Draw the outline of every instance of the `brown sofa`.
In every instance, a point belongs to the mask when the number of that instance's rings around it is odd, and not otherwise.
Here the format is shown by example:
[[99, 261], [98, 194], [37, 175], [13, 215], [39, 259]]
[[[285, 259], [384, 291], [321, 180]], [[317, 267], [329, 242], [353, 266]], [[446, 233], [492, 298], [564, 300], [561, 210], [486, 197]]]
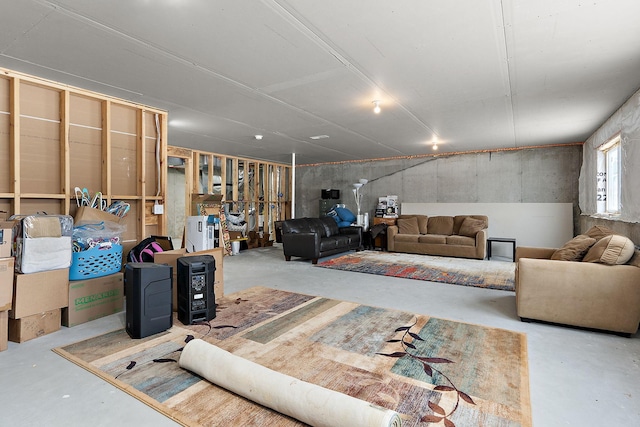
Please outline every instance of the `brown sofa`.
[[518, 316], [524, 321], [537, 320], [547, 322], [615, 332], [622, 335], [634, 334], [638, 329], [640, 321], [640, 251], [636, 250], [631, 259], [623, 264], [606, 264], [596, 257], [592, 256], [587, 260], [592, 249], [587, 249], [587, 255], [578, 253], [576, 258], [585, 260], [571, 261], [558, 256], [558, 250], [554, 248], [517, 247], [516, 252], [516, 303]]
[[479, 259], [484, 259], [486, 254], [486, 247], [488, 220], [487, 216], [479, 215], [435, 216], [429, 217], [425, 215], [402, 215], [397, 219], [396, 224], [387, 228], [387, 250], [391, 252], [399, 252]]

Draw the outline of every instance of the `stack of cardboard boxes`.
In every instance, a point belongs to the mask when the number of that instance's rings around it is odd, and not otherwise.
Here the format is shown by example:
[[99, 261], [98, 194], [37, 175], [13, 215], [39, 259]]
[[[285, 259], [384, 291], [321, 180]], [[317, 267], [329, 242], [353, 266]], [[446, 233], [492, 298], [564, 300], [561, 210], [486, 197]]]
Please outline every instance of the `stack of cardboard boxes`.
[[[112, 314], [124, 311], [124, 274], [121, 272], [91, 279], [69, 281], [69, 267], [25, 274], [16, 271], [13, 247], [14, 243], [15, 221], [8, 221], [6, 215], [0, 212], [0, 351], [7, 350], [9, 341], [20, 343], [60, 330], [61, 326], [71, 327]], [[217, 301], [224, 294], [223, 273], [223, 248], [189, 253], [184, 248], [175, 250], [168, 250], [154, 254], [154, 262], [167, 264], [173, 266], [173, 310], [177, 312], [176, 262], [181, 256], [212, 255], [216, 263], [214, 290]]]
[[59, 268], [22, 274], [16, 266], [14, 236], [18, 229], [16, 221], [7, 221], [5, 213], [0, 222], [1, 237], [0, 252], [0, 351], [8, 349], [8, 341], [21, 343], [57, 331], [62, 326], [73, 326], [123, 310], [123, 274], [119, 272], [108, 276], [69, 282], [69, 268]]

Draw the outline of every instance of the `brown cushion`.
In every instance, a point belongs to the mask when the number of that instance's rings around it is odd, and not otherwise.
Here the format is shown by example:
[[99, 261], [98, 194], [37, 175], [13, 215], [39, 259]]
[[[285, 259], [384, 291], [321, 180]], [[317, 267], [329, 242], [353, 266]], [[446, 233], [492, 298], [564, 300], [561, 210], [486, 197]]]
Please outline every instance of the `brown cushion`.
[[596, 239], [590, 237], [585, 235], [578, 235], [564, 245], [553, 253], [550, 259], [554, 260], [571, 261], [582, 261], [591, 246], [596, 243]]
[[428, 225], [427, 230], [428, 234], [451, 235], [453, 234], [453, 225], [454, 221], [453, 217], [449, 216], [434, 216], [428, 218]]
[[488, 217], [484, 215], [457, 215], [459, 216], [454, 216], [454, 219], [453, 234], [460, 234], [460, 228], [465, 219], [469, 217], [479, 220], [484, 220], [485, 224], [484, 228], [488, 228]]
[[427, 234], [427, 228], [428, 216], [424, 215], [414, 214], [416, 215], [400, 215], [399, 218], [402, 219], [414, 217], [417, 218], [418, 227], [420, 235], [421, 234]]
[[467, 217], [463, 221], [459, 231], [458, 235], [470, 237], [475, 237], [478, 231], [485, 229], [485, 222], [479, 219], [475, 219], [471, 217]]
[[401, 219], [400, 217], [397, 221], [398, 231], [399, 234], [420, 234], [418, 226], [418, 221], [416, 217], [407, 218]]
[[615, 234], [615, 232], [611, 229], [605, 226], [597, 225], [596, 225], [592, 227], [586, 232], [584, 234], [592, 238], [596, 239], [596, 242], [604, 237]]
[[588, 251], [583, 260], [585, 262], [592, 262], [613, 265], [626, 264], [634, 254], [635, 248], [633, 243], [628, 237], [617, 235], [609, 235], [601, 239]]

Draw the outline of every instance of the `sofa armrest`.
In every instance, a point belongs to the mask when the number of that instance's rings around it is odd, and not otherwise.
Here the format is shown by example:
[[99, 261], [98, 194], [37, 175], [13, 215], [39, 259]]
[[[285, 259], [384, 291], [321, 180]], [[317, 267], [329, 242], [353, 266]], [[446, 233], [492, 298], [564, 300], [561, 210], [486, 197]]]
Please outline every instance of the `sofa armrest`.
[[317, 258], [320, 250], [320, 237], [319, 233], [308, 232], [310, 233], [284, 233], [282, 236], [283, 251], [285, 256], [297, 256], [305, 258]]
[[398, 233], [398, 229], [399, 230], [397, 225], [389, 225], [387, 228], [386, 232], [387, 242], [387, 251], [394, 252], [395, 250], [395, 237]]
[[485, 259], [486, 257], [487, 240], [488, 230], [486, 229], [482, 229], [477, 232], [475, 238], [476, 251], [478, 259]]
[[516, 276], [516, 304], [518, 316], [550, 322], [627, 333], [636, 333], [640, 320], [640, 268], [627, 265], [608, 265], [592, 263], [525, 258], [521, 258], [517, 263]]
[[550, 259], [553, 254], [556, 250], [555, 248], [529, 247], [524, 247], [518, 246], [516, 249], [516, 262], [521, 258], [547, 259]]

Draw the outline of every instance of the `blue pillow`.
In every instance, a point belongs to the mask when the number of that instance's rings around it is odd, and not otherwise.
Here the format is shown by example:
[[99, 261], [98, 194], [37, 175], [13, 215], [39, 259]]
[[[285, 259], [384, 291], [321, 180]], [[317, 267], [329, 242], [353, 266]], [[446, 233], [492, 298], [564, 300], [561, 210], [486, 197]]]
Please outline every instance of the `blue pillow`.
[[339, 228], [343, 227], [347, 227], [351, 226], [352, 222], [346, 221], [339, 221], [337, 224]]
[[349, 210], [345, 208], [339, 207], [337, 207], [334, 209], [342, 222], [348, 222], [348, 226], [349, 225], [353, 223], [356, 222], [356, 216]]

